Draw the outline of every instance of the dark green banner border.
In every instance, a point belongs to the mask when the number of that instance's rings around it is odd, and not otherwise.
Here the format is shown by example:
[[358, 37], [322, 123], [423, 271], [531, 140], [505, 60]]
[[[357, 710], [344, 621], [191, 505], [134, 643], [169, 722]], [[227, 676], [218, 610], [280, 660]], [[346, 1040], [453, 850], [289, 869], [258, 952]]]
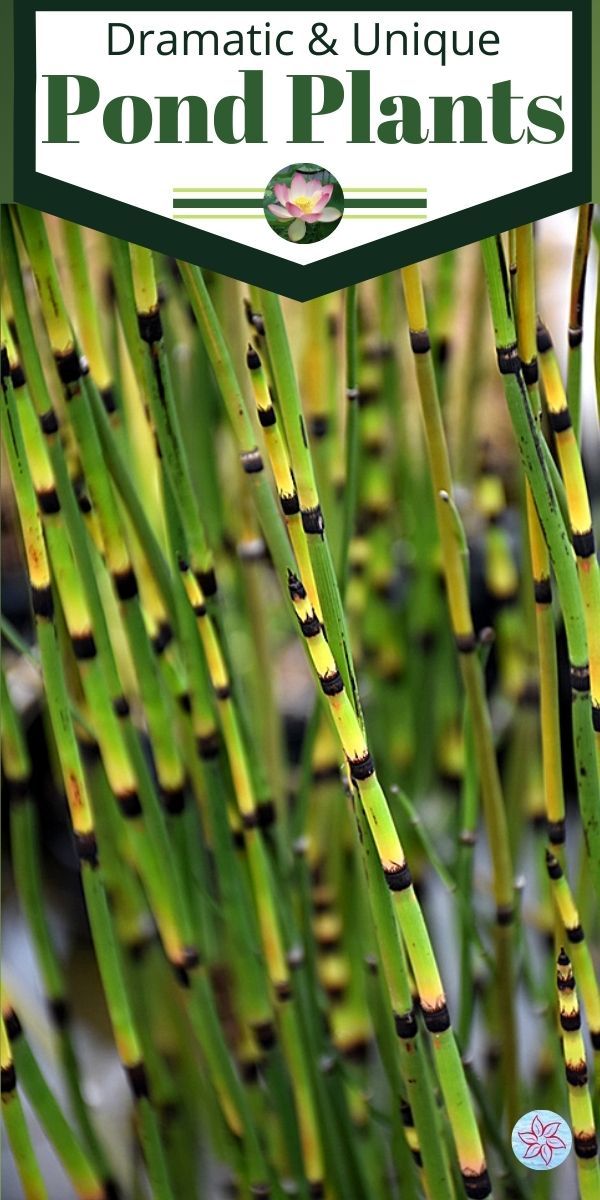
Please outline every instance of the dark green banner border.
[[598, 0], [594, 0], [592, 8], [592, 40], [591, 63], [592, 82], [591, 109], [591, 143], [592, 179], [591, 200], [596, 203], [600, 203], [600, 4]]
[[[519, 36], [519, 17], [524, 8], [539, 13], [541, 22], [548, 11], [571, 11], [573, 15], [573, 166], [572, 172], [408, 230], [402, 231], [306, 267], [234, 242], [216, 234], [183, 226], [172, 220], [35, 172], [35, 11], [99, 11], [106, 6], [101, 3], [81, 7], [67, 2], [49, 5], [28, 0], [18, 0], [14, 12], [14, 101], [11, 135], [14, 139], [14, 200], [21, 203], [106, 232], [303, 301], [520, 224], [588, 201], [591, 194], [591, 47], [592, 43], [591, 0], [572, 0], [571, 4], [533, 0], [523, 5], [512, 2], [497, 3], [496, 9], [516, 13], [515, 37]], [[457, 11], [456, 4], [442, 1], [419, 6], [418, 12]], [[132, 0], [127, 10], [169, 12], [163, 5]], [[459, 10], [484, 14], [480, 6], [461, 2]], [[293, 9], [307, 11], [319, 18], [314, 5], [295, 4]], [[240, 0], [239, 9], [255, 11], [255, 3]], [[326, 4], [328, 10], [347, 11], [347, 4]], [[190, 2], [177, 4], [177, 9], [200, 11]], [[380, 11], [401, 11], [388, 5]]]

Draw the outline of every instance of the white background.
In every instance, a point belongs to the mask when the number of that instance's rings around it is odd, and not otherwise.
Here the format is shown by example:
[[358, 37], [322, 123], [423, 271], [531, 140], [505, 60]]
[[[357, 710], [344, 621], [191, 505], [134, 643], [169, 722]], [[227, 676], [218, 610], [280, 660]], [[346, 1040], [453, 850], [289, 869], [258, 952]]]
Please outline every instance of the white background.
[[[427, 187], [427, 219], [434, 219], [559, 175], [571, 170], [571, 18], [569, 13], [506, 13], [385, 12], [374, 16], [358, 12], [182, 12], [38, 12], [37, 17], [37, 171], [165, 216], [171, 216], [174, 187], [265, 187], [272, 175], [292, 161], [315, 161], [332, 172], [344, 188]], [[372, 71], [372, 130], [382, 119], [378, 104], [386, 95], [407, 94], [420, 98], [427, 128], [428, 95], [490, 95], [491, 83], [511, 78], [513, 95], [563, 95], [564, 138], [554, 145], [527, 144], [501, 145], [491, 139], [483, 145], [350, 144], [349, 76], [344, 73], [351, 69]], [[152, 137], [136, 145], [119, 145], [107, 139], [102, 126], [102, 107], [114, 96], [136, 94], [153, 103], [153, 96], [200, 94], [210, 107], [225, 94], [238, 94], [242, 69], [264, 69], [266, 145], [156, 144]], [[126, 22], [135, 29], [216, 29], [220, 34], [271, 21], [271, 30], [294, 29], [294, 57], [157, 56], [149, 42], [144, 58], [136, 50], [119, 57], [108, 55], [108, 22]], [[376, 18], [381, 29], [402, 28], [410, 33], [418, 19], [422, 35], [427, 29], [463, 30], [496, 30], [501, 40], [495, 57], [449, 58], [446, 66], [427, 54], [361, 57], [352, 50], [352, 23], [359, 20], [367, 44]], [[410, 220], [344, 219], [330, 237], [306, 248], [278, 238], [263, 220], [195, 220], [190, 224], [304, 264], [410, 227]], [[291, 145], [291, 72], [335, 75], [348, 87], [341, 111], [320, 119], [324, 145]], [[71, 128], [80, 141], [76, 145], [43, 144], [47, 129], [47, 86], [43, 74], [91, 75], [100, 85], [101, 99], [95, 112], [73, 119]], [[336, 42], [337, 56], [316, 57], [307, 52], [312, 23], [323, 19]], [[526, 105], [522, 101], [514, 110], [525, 117]]]

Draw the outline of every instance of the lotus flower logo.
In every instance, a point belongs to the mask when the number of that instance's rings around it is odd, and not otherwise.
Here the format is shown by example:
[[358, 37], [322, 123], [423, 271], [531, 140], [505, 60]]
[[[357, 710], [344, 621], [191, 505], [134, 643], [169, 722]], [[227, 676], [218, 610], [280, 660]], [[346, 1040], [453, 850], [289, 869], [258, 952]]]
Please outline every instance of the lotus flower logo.
[[518, 1121], [513, 1130], [512, 1143], [515, 1155], [523, 1164], [535, 1170], [547, 1170], [555, 1168], [563, 1162], [570, 1150], [572, 1139], [569, 1127], [560, 1115], [547, 1110], [539, 1110], [528, 1113]]
[[328, 171], [313, 164], [287, 166], [271, 180], [265, 192], [264, 210], [270, 225], [277, 234], [293, 242], [314, 242], [328, 236], [339, 223], [342, 217], [344, 204], [343, 193], [337, 181]]

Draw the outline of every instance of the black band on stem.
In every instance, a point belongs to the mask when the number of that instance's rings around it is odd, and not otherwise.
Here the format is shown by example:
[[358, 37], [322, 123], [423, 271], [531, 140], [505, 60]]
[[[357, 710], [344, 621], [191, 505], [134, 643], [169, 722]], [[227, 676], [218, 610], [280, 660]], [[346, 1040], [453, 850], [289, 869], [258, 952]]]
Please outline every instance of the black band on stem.
[[315, 507], [302, 510], [302, 523], [305, 533], [310, 534], [317, 534], [322, 536], [324, 531], [324, 521], [320, 505], [316, 505]]
[[185, 808], [185, 788], [181, 786], [174, 788], [162, 788], [161, 791], [165, 810], [169, 815], [176, 816], [184, 812]]
[[212, 567], [205, 571], [199, 571], [195, 573], [196, 580], [200, 587], [205, 598], [209, 598], [215, 595], [217, 591], [217, 581], [214, 569]]
[[534, 598], [537, 605], [550, 605], [552, 601], [552, 588], [549, 576], [541, 579], [534, 580]]
[[316, 614], [313, 610], [307, 617], [300, 620], [299, 622], [301, 630], [304, 636], [308, 638], [318, 635], [321, 631], [321, 624]]
[[466, 1195], [470, 1200], [483, 1200], [491, 1195], [491, 1186], [488, 1174], [486, 1170], [474, 1175], [461, 1172], [464, 1187]]
[[416, 354], [423, 354], [428, 352], [431, 348], [430, 338], [427, 330], [419, 331], [409, 330], [411, 350]]
[[295, 493], [292, 495], [286, 495], [280, 494], [280, 503], [283, 514], [287, 516], [296, 515], [300, 510], [299, 500], [297, 494]]
[[134, 819], [142, 815], [142, 809], [139, 797], [137, 791], [127, 791], [117, 795], [116, 797], [122, 816], [127, 819]]
[[84, 633], [72, 635], [71, 641], [75, 658], [79, 661], [91, 660], [95, 657], [97, 652], [94, 638], [92, 632], [84, 632]]
[[585, 939], [584, 931], [580, 923], [570, 927], [566, 927], [566, 931], [567, 937], [570, 943], [575, 944], [583, 942]]
[[61, 382], [65, 385], [76, 383], [82, 376], [82, 367], [80, 359], [75, 349], [74, 349], [63, 355], [58, 354], [54, 356], [58, 372]]
[[197, 747], [199, 756], [204, 760], [214, 759], [218, 756], [220, 748], [220, 741], [218, 732], [216, 730], [204, 735], [197, 736]]
[[49, 488], [36, 491], [36, 496], [41, 512], [45, 515], [52, 515], [60, 512], [60, 501], [56, 490], [53, 486]]
[[147, 313], [138, 313], [138, 328], [141, 339], [150, 345], [155, 344], [161, 340], [163, 335], [161, 318], [157, 307]]
[[320, 686], [324, 694], [328, 696], [334, 696], [341, 693], [344, 688], [343, 680], [338, 670], [335, 673], [327, 676], [319, 677]]
[[394, 1014], [394, 1022], [397, 1035], [402, 1039], [412, 1039], [416, 1037], [418, 1030], [415, 1014], [413, 1010], [403, 1014]]
[[570, 677], [571, 687], [573, 691], [584, 693], [589, 691], [590, 685], [590, 680], [589, 665], [576, 666], [570, 665]]
[[571, 428], [572, 424], [571, 417], [568, 409], [566, 407], [558, 411], [548, 411], [548, 418], [551, 429], [556, 433], [564, 432]]
[[549, 840], [552, 845], [562, 845], [565, 841], [566, 829], [565, 818], [555, 821], [549, 821], [547, 824], [547, 831]]
[[272, 405], [266, 409], [258, 408], [258, 417], [261, 427], [266, 428], [273, 427], [276, 423], [276, 414]]
[[19, 1018], [14, 1009], [10, 1008], [4, 1016], [5, 1025], [8, 1038], [11, 1043], [21, 1036], [22, 1032], [22, 1026]]
[[53, 598], [51, 585], [49, 584], [39, 588], [31, 585], [31, 596], [34, 615], [43, 618], [52, 619], [54, 611]]
[[429, 1032], [436, 1033], [444, 1032], [450, 1028], [450, 1020], [447, 1005], [444, 1003], [434, 1009], [427, 1009], [422, 1006], [423, 1017], [426, 1027]]
[[574, 532], [572, 536], [573, 547], [578, 558], [588, 558], [595, 554], [595, 542], [593, 529], [590, 529], [583, 532]]
[[55, 412], [53, 408], [51, 408], [39, 416], [39, 420], [40, 426], [43, 433], [48, 436], [58, 433], [59, 427], [59, 423]]
[[128, 1080], [133, 1097], [137, 1100], [149, 1097], [148, 1081], [144, 1065], [141, 1061], [125, 1068]]
[[574, 1134], [573, 1143], [576, 1156], [581, 1159], [594, 1159], [598, 1153], [598, 1144], [595, 1132], [589, 1133], [584, 1133]]
[[364, 781], [372, 776], [375, 771], [375, 767], [373, 759], [369, 752], [365, 756], [359, 759], [349, 760], [350, 772], [352, 779], [358, 782]]
[[533, 358], [530, 362], [522, 362], [522, 370], [525, 383], [529, 386], [533, 386], [538, 382], [539, 376], [539, 372], [537, 358]]
[[113, 580], [118, 597], [121, 601], [125, 601], [135, 597], [138, 593], [138, 587], [134, 569], [130, 566], [122, 572], [113, 573]]
[[497, 348], [497, 360], [500, 373], [504, 375], [511, 374], [518, 374], [521, 367], [521, 362], [517, 350], [516, 342], [514, 344], [504, 347]]
[[395, 892], [402, 891], [408, 889], [412, 884], [412, 878], [409, 866], [406, 863], [393, 869], [384, 868], [384, 874], [389, 890]]
[[247, 474], [252, 474], [261, 472], [264, 466], [261, 454], [257, 447], [244, 452], [240, 456], [243, 469]]
[[3, 1095], [15, 1091], [16, 1087], [16, 1072], [12, 1062], [9, 1066], [1, 1068], [0, 1075], [0, 1090]]
[[94, 868], [98, 868], [98, 850], [96, 837], [94, 831], [90, 831], [85, 833], [76, 833], [74, 837], [78, 858], [81, 863], [85, 863]]

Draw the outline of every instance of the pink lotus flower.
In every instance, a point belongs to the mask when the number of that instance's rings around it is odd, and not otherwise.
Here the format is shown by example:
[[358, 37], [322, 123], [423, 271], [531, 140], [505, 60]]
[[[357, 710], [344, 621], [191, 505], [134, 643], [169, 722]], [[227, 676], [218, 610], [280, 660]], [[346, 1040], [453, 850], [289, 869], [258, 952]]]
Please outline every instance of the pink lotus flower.
[[306, 225], [321, 222], [330, 223], [338, 220], [342, 215], [341, 210], [327, 204], [333, 192], [333, 184], [323, 184], [316, 180], [305, 178], [300, 172], [296, 172], [292, 178], [290, 186], [281, 183], [274, 185], [274, 192], [279, 203], [268, 206], [270, 212], [281, 220], [290, 221], [287, 237], [294, 242], [300, 242], [306, 233]]
[[527, 1147], [526, 1151], [523, 1157], [525, 1161], [540, 1156], [546, 1165], [550, 1165], [554, 1151], [566, 1148], [566, 1142], [556, 1134], [560, 1124], [560, 1121], [552, 1121], [544, 1125], [537, 1113], [533, 1118], [529, 1129], [523, 1132], [519, 1131], [518, 1136]]

